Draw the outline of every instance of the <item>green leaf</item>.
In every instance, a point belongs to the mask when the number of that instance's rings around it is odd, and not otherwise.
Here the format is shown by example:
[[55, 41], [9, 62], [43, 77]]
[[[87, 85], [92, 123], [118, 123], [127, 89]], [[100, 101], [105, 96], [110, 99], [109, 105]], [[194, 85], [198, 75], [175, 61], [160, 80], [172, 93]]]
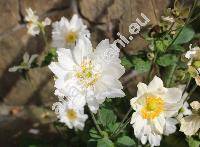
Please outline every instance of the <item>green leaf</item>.
[[173, 45], [170, 49], [170, 50], [183, 53], [184, 52], [187, 50], [183, 47], [179, 45]]
[[133, 64], [125, 57], [124, 56], [121, 60], [121, 64], [127, 69], [131, 69], [129, 68], [133, 67]]
[[157, 59], [157, 64], [161, 66], [165, 67], [175, 64], [178, 60], [176, 56], [171, 54], [166, 54], [162, 56]]
[[120, 123], [116, 123], [114, 124], [110, 124], [108, 125], [108, 129], [110, 132], [114, 132], [119, 126]]
[[150, 70], [151, 64], [149, 61], [144, 61], [143, 59], [139, 58], [134, 58], [132, 61], [136, 71], [139, 73], [141, 73], [146, 72]]
[[136, 145], [134, 140], [132, 139], [128, 136], [123, 136], [117, 139], [117, 145], [120, 147], [132, 147]]
[[57, 56], [56, 49], [54, 48], [52, 48], [45, 57], [43, 61], [42, 62], [42, 66], [46, 66], [50, 64], [51, 62], [57, 58]]
[[191, 137], [188, 139], [188, 141], [189, 147], [199, 147], [200, 145], [200, 140], [197, 140]]
[[166, 39], [164, 40], [159, 40], [155, 41], [155, 45], [156, 49], [160, 52], [165, 52], [168, 46], [170, 45], [171, 41], [169, 38], [168, 40]]
[[103, 138], [103, 139], [98, 140], [97, 145], [97, 147], [114, 147], [114, 145], [112, 141], [107, 138]]
[[98, 139], [102, 138], [96, 130], [97, 129], [94, 128], [90, 129], [89, 133], [90, 137], [92, 137], [94, 139]]
[[109, 124], [114, 124], [116, 122], [117, 118], [117, 117], [112, 110], [106, 109], [107, 108], [102, 108], [101, 110], [100, 108], [98, 119], [99, 123], [100, 121], [102, 125], [106, 127], [108, 127]]
[[190, 41], [194, 38], [195, 33], [193, 29], [189, 27], [184, 27], [183, 29], [173, 44], [175, 45], [180, 44], [188, 43]]

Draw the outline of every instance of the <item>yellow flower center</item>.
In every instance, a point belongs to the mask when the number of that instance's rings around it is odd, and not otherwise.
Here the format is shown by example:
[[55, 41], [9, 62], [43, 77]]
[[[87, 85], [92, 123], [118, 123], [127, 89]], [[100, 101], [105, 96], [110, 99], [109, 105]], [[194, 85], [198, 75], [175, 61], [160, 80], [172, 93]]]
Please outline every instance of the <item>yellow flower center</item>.
[[78, 38], [77, 32], [71, 32], [67, 33], [67, 35], [65, 37], [66, 42], [69, 43], [75, 43], [76, 39], [77, 41], [77, 36]]
[[159, 116], [162, 111], [163, 113], [164, 107], [164, 102], [161, 98], [157, 97], [147, 97], [146, 100], [145, 105], [141, 110], [141, 116], [145, 119], [153, 119]]
[[99, 74], [94, 72], [94, 70], [93, 72], [94, 67], [91, 61], [91, 60], [86, 59], [85, 61], [84, 59], [80, 66], [79, 70], [76, 72], [76, 76], [85, 87], [87, 88], [94, 85], [99, 78]]
[[77, 114], [73, 109], [69, 109], [69, 111], [68, 109], [66, 114], [69, 120], [73, 121], [73, 120], [77, 119]]

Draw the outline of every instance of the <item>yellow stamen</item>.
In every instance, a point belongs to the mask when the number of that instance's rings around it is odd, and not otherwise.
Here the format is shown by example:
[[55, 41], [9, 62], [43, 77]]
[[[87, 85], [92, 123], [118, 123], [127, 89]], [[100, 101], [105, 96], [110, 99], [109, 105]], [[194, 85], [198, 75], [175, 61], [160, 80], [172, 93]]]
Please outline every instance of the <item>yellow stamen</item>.
[[98, 73], [94, 73], [93, 71], [93, 67], [94, 68], [92, 63], [91, 60], [86, 60], [88, 59], [84, 60], [83, 60], [82, 64], [80, 66], [80, 70], [77, 71], [76, 76], [85, 87], [87, 88], [94, 85], [99, 78], [99, 74]]
[[68, 118], [68, 119], [73, 121], [73, 120], [77, 119], [77, 114], [73, 109], [69, 109], [68, 111], [67, 109], [67, 114], [66, 114]]
[[67, 33], [67, 35], [65, 37], [66, 42], [69, 43], [75, 43], [75, 41], [76, 41], [78, 36], [76, 32], [71, 32]]
[[145, 119], [153, 119], [159, 116], [162, 111], [163, 113], [164, 109], [164, 102], [161, 98], [157, 97], [148, 97], [147, 96], [145, 105], [142, 109], [141, 112], [141, 116]]

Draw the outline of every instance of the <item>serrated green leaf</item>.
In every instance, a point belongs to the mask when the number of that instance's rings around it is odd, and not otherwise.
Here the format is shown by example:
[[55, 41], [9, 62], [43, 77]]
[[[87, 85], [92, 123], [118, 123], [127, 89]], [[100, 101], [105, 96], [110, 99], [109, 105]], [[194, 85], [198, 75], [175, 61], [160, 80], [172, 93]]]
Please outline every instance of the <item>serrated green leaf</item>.
[[139, 58], [134, 58], [133, 61], [132, 61], [136, 71], [139, 73], [141, 73], [146, 72], [150, 70], [151, 64], [149, 61], [144, 61], [143, 59]]
[[192, 28], [188, 27], [184, 27], [183, 29], [173, 44], [175, 45], [187, 43], [193, 39], [195, 34], [194, 30]]
[[157, 59], [157, 64], [161, 66], [165, 67], [175, 64], [178, 60], [176, 56], [171, 54], [166, 54], [162, 56]]
[[102, 138], [96, 130], [97, 129], [94, 128], [90, 129], [89, 134], [93, 139], [98, 139]]
[[102, 108], [101, 110], [100, 108], [98, 119], [99, 123], [100, 121], [102, 125], [106, 127], [108, 127], [109, 124], [114, 124], [116, 122], [117, 118], [117, 117], [112, 110], [106, 109], [107, 108]]
[[156, 49], [160, 52], [165, 52], [168, 46], [170, 45], [171, 41], [172, 40], [168, 39], [166, 40], [159, 40], [155, 41], [155, 45]]
[[120, 123], [110, 124], [112, 123], [108, 124], [108, 129], [110, 132], [114, 132], [118, 127]]
[[112, 141], [107, 138], [103, 138], [103, 139], [98, 140], [97, 145], [97, 147], [114, 147], [114, 145]]
[[120, 147], [131, 147], [136, 146], [135, 141], [128, 136], [123, 136], [117, 139], [117, 145]]

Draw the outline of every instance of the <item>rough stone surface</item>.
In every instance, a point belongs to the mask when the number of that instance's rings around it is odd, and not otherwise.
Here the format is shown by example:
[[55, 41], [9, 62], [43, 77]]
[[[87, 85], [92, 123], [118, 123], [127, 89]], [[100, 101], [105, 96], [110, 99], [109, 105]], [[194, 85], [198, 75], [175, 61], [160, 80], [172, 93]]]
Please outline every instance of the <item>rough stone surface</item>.
[[[33, 37], [27, 34], [27, 30], [23, 21], [19, 20], [24, 18], [25, 14], [25, 8], [31, 7], [34, 10], [36, 10], [41, 19], [48, 16], [54, 21], [59, 20], [62, 16], [69, 17], [71, 16], [73, 12], [70, 7], [70, 0], [43, 0], [39, 1], [31, 0], [0, 0], [0, 13], [1, 11], [0, 24], [0, 99], [5, 101], [8, 105], [20, 105], [33, 103], [37, 104], [41, 104], [47, 102], [55, 101], [55, 98], [53, 94], [54, 89], [53, 86], [53, 77], [50, 72], [48, 68], [39, 69], [35, 69], [29, 72], [31, 83], [26, 81], [17, 73], [12, 73], [8, 72], [9, 67], [19, 64], [22, 58], [24, 53], [27, 52], [30, 54], [37, 54], [41, 55], [44, 51], [44, 43], [41, 36]], [[51, 29], [47, 29], [50, 31]]]
[[[125, 0], [104, 0], [106, 1], [98, 0], [89, 0], [85, 1], [84, 0], [80, 1], [80, 10], [82, 15], [90, 21], [92, 22], [99, 23], [104, 23], [106, 24], [108, 28], [104, 30], [105, 33], [109, 33], [109, 31], [114, 31], [115, 34], [111, 35], [107, 34], [108, 38], [109, 37], [117, 38], [116, 33], [119, 32], [123, 35], [127, 37], [131, 34], [129, 32], [128, 29], [130, 24], [134, 22], [135, 22], [136, 18], [140, 18], [141, 17], [141, 13], [144, 13], [150, 20], [150, 21], [149, 25], [156, 24], [157, 20], [158, 19], [159, 19], [163, 9], [167, 6], [168, 2], [169, 1], [157, 0]], [[140, 37], [139, 36], [135, 36], [131, 43], [124, 49], [130, 53], [134, 53], [140, 50], [146, 46], [146, 44], [144, 40]], [[155, 7], [155, 12], [153, 11], [154, 9]]]
[[0, 3], [0, 15], [1, 13], [0, 22], [1, 22], [0, 25], [0, 34], [4, 31], [9, 29], [16, 25], [20, 19], [20, 17], [18, 11], [19, 11], [18, 0], [1, 0]]
[[[56, 100], [53, 94], [54, 89], [53, 86], [53, 78], [51, 73], [47, 68], [39, 69], [35, 69], [29, 72], [29, 75], [31, 79], [31, 83], [26, 81], [17, 73], [8, 73], [8, 68], [19, 63], [24, 53], [34, 54], [36, 53], [40, 55], [44, 54], [44, 43], [41, 36], [33, 37], [27, 35], [26, 28], [23, 19], [25, 15], [25, 9], [30, 7], [37, 12], [41, 19], [48, 16], [54, 21], [58, 20], [63, 16], [70, 18], [72, 14], [78, 12], [90, 29], [92, 36], [92, 40], [94, 47], [103, 39], [108, 38], [112, 40], [112, 41], [117, 38], [116, 34], [118, 31], [125, 36], [129, 36], [128, 27], [138, 16], [139, 18], [141, 12], [145, 14], [150, 18], [151, 22], [150, 24], [156, 24], [156, 20], [151, 1], [143, 0], [78, 0], [76, 5], [75, 1], [69, 0], [0, 0], [0, 13], [2, 14], [0, 18], [0, 99], [5, 101], [8, 105], [19, 105], [35, 103], [36, 104], [48, 104]], [[135, 37], [131, 44], [123, 49], [128, 53], [132, 54], [143, 48], [146, 45], [143, 39], [139, 36], [135, 36]], [[167, 5], [167, 1], [159, 0], [153, 0], [156, 10], [155, 12], [158, 18], [161, 14], [161, 10]], [[131, 86], [136, 84], [129, 83], [126, 85], [128, 90]], [[51, 35], [49, 32], [49, 40], [51, 39]], [[51, 29], [49, 26], [48, 30], [50, 33]]]

